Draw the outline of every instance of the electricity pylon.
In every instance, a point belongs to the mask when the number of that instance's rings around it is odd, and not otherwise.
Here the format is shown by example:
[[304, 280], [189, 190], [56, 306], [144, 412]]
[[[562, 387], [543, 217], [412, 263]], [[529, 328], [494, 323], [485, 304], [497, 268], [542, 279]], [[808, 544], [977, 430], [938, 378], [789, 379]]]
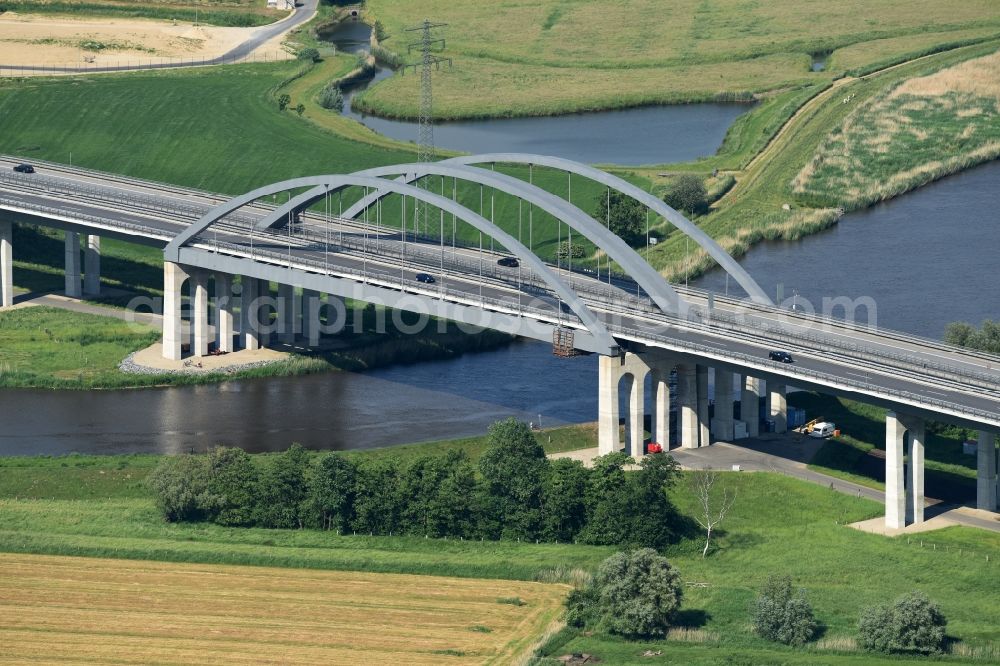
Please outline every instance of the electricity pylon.
[[[421, 40], [408, 45], [408, 53], [412, 52], [414, 47], [419, 47], [422, 56], [419, 62], [405, 65], [403, 71], [409, 68], [421, 68], [421, 88], [420, 111], [418, 128], [418, 162], [432, 162], [435, 157], [435, 151], [433, 131], [433, 119], [432, 66], [438, 70], [442, 61], [452, 67], [452, 59], [436, 56], [433, 51], [437, 48], [444, 49], [446, 45], [445, 38], [435, 38], [432, 31], [437, 28], [446, 27], [447, 23], [433, 23], [426, 18], [420, 25], [407, 29], [408, 32], [422, 32]], [[419, 203], [416, 208], [416, 216], [415, 225], [418, 229], [426, 227], [427, 206]]]

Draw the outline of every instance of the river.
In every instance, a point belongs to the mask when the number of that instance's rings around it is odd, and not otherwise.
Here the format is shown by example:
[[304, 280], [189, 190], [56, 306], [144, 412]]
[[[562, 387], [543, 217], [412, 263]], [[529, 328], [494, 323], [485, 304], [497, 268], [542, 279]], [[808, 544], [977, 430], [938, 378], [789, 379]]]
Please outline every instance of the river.
[[[503, 349], [444, 361], [391, 367], [360, 373], [341, 372], [310, 376], [237, 381], [216, 385], [122, 391], [68, 391], [0, 390], [0, 455], [201, 451], [215, 444], [239, 445], [250, 451], [282, 450], [294, 441], [316, 449], [363, 448], [479, 434], [493, 421], [511, 415], [547, 426], [597, 419], [596, 358], [555, 359], [548, 344], [519, 342]], [[772, 294], [778, 283], [817, 304], [824, 296], [872, 297], [876, 302], [879, 325], [939, 338], [948, 322], [1000, 317], [1000, 296], [996, 283], [1000, 162], [993, 162], [945, 179], [887, 203], [847, 215], [832, 229], [795, 242], [769, 242], [756, 245], [740, 262]], [[712, 271], [694, 284], [722, 293], [728, 284], [723, 274]], [[562, 119], [567, 126], [580, 121], [580, 115]]]
[[[658, 164], [688, 161], [713, 154], [721, 144], [729, 127], [736, 118], [748, 110], [748, 104], [702, 104], [650, 106], [621, 110], [582, 113], [565, 116], [491, 119], [447, 122], [434, 124], [434, 144], [440, 148], [471, 153], [518, 152], [551, 155], [588, 163], [628, 165]], [[393, 75], [390, 69], [380, 67], [372, 80], [358, 84], [345, 91], [344, 115], [364, 124], [380, 134], [402, 141], [415, 141], [418, 132], [417, 123], [362, 115], [352, 110], [351, 103], [354, 96], [372, 85]], [[365, 53], [369, 51], [370, 27], [358, 21], [345, 21], [320, 36], [346, 53]]]

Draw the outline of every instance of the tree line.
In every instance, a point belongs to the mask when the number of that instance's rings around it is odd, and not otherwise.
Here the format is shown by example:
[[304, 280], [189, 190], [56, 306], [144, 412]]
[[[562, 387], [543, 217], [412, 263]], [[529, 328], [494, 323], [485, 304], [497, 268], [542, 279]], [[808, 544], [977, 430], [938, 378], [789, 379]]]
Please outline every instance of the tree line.
[[149, 477], [149, 485], [167, 521], [210, 521], [221, 525], [289, 529], [308, 528], [377, 535], [399, 534], [442, 538], [568, 542], [661, 548], [691, 533], [692, 521], [678, 513], [666, 494], [680, 477], [679, 465], [668, 454], [645, 456], [636, 472], [626, 474], [624, 467], [634, 461], [621, 452], [599, 457], [591, 469], [569, 459], [549, 460], [527, 424], [511, 419], [495, 423], [489, 430], [488, 448], [476, 465], [461, 451], [424, 455], [401, 461], [388, 456], [366, 458], [334, 452], [317, 456], [297, 445], [259, 464], [242, 449], [219, 447], [206, 454], [165, 458]]

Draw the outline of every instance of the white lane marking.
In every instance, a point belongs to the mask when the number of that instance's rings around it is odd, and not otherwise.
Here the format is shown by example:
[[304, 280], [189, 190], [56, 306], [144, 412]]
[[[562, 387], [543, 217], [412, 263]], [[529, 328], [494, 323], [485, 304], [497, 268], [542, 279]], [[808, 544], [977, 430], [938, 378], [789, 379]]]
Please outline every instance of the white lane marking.
[[870, 378], [868, 373], [858, 373], [850, 371], [845, 370], [844, 373], [845, 374], [851, 375], [862, 378], [866, 379]]
[[924, 389], [925, 394], [926, 393], [930, 393], [935, 394], [942, 396], [948, 396], [951, 394], [931, 389]]

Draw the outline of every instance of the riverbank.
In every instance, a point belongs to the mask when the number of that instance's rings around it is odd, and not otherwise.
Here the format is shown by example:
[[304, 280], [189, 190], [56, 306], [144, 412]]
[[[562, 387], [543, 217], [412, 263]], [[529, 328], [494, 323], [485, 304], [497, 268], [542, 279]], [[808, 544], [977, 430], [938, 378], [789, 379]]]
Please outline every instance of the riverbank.
[[392, 365], [446, 359], [468, 352], [497, 349], [513, 340], [510, 336], [492, 331], [469, 334], [450, 324], [444, 332], [431, 325], [420, 334], [404, 336], [393, 331], [381, 335], [370, 331], [339, 336], [339, 344], [303, 353], [288, 353], [280, 357], [253, 360], [233, 368], [205, 368], [203, 372], [176, 371], [148, 368], [141, 372], [122, 368], [123, 363], [159, 339], [159, 331], [147, 325], [96, 314], [69, 311], [48, 306], [30, 306], [0, 312], [0, 388], [107, 389], [194, 385], [242, 379], [301, 375], [344, 370], [359, 371]]

